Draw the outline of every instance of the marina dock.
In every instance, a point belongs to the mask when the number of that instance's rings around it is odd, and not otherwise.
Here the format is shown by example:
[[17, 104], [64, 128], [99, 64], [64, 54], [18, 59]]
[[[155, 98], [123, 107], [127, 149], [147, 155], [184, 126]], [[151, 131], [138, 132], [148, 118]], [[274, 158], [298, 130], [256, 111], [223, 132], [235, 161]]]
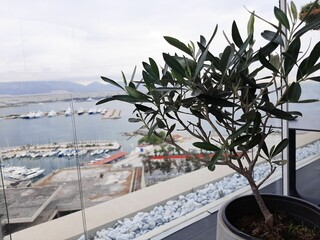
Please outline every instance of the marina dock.
[[117, 109], [109, 109], [111, 110], [106, 110], [106, 111], [102, 118], [105, 119], [117, 119], [121, 117], [121, 110]]
[[125, 157], [128, 154], [125, 152], [120, 152], [118, 153], [117, 153], [103, 159], [93, 162], [89, 163], [89, 165], [93, 166], [97, 166], [107, 164], [121, 159]]

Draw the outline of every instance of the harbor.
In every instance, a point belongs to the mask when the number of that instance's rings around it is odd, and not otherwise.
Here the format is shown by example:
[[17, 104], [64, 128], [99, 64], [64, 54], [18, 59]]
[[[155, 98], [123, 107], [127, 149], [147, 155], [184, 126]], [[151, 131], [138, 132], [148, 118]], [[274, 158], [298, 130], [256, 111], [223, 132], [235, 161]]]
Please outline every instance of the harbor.
[[[22, 184], [23, 186], [30, 185], [23, 182], [27, 181], [33, 181], [34, 178], [38, 178], [42, 176], [47, 175], [56, 170], [61, 168], [75, 166], [77, 161], [79, 165], [86, 165], [95, 163], [95, 164], [104, 159], [109, 159], [108, 163], [118, 160], [117, 153], [116, 153], [121, 147], [119, 143], [115, 141], [83, 141], [76, 144], [67, 142], [41, 145], [31, 145], [12, 148], [1, 149], [0, 152], [2, 159], [1, 163], [4, 182], [5, 187], [16, 187]], [[36, 164], [37, 167], [28, 168], [22, 163], [31, 161], [34, 162], [39, 161], [39, 163], [47, 162], [51, 164]], [[69, 166], [52, 167], [52, 163], [53, 161], [68, 162]], [[121, 157], [125, 157], [126, 153], [122, 152]], [[19, 166], [16, 164], [18, 163], [23, 164]]]
[[12, 158], [30, 158], [53, 157], [53, 156], [64, 157], [81, 156], [89, 153], [91, 156], [96, 155], [100, 155], [109, 151], [117, 150], [121, 147], [119, 143], [115, 141], [81, 141], [76, 143], [68, 142], [55, 143], [39, 145], [28, 145], [16, 147], [8, 148], [4, 148], [0, 149], [0, 153], [2, 157], [2, 160], [9, 160]]
[[94, 107], [87, 110], [81, 107], [80, 108], [76, 110], [72, 110], [71, 108], [67, 108], [66, 110], [53, 110], [42, 112], [44, 111], [39, 110], [35, 111], [33, 110], [27, 113], [21, 113], [23, 114], [15, 113], [1, 116], [1, 119], [7, 120], [14, 119], [36, 119], [46, 117], [50, 118], [60, 116], [70, 117], [72, 114], [80, 116], [86, 114], [90, 115], [94, 115], [98, 114], [102, 116], [101, 118], [104, 119], [117, 119], [121, 118], [121, 110], [119, 109], [103, 109]]

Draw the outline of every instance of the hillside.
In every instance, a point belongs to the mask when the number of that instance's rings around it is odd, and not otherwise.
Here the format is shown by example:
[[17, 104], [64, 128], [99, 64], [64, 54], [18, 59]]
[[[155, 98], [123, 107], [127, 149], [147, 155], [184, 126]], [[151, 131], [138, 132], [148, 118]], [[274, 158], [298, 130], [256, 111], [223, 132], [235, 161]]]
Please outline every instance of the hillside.
[[0, 95], [18, 95], [35, 94], [58, 93], [68, 92], [73, 93], [97, 92], [112, 92], [118, 90], [113, 86], [109, 84], [103, 84], [98, 82], [94, 82], [88, 85], [83, 85], [78, 83], [65, 81], [28, 81], [26, 82], [6, 82], [0, 83]]

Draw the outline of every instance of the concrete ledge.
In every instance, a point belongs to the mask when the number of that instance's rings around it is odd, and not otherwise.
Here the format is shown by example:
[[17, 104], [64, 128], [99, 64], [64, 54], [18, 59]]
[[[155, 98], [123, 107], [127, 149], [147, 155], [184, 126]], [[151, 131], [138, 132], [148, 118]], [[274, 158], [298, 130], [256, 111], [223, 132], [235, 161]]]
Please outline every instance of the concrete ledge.
[[[162, 204], [171, 199], [175, 199], [180, 195], [190, 192], [203, 186], [208, 183], [223, 177], [234, 172], [226, 166], [218, 166], [214, 173], [205, 168], [169, 180], [143, 189], [103, 203], [85, 209], [86, 225], [89, 236], [95, 234], [95, 232], [103, 228], [110, 227], [119, 219], [133, 216], [140, 211], [149, 211], [154, 207]], [[81, 211], [56, 219], [12, 234], [13, 240], [43, 239], [45, 235], [45, 240], [70, 239], [76, 239], [82, 235], [84, 231], [83, 228], [82, 213]], [[5, 239], [9, 239], [7, 236]]]
[[[6, 190], [8, 208], [10, 209], [9, 214], [10, 224], [19, 223], [29, 223], [34, 221], [39, 215], [50, 203], [54, 199], [61, 189], [61, 186], [48, 186], [42, 189], [36, 187], [32, 188], [14, 188]], [[7, 224], [8, 222], [6, 214], [2, 219], [1, 224]], [[5, 209], [3, 199], [0, 199], [0, 206], [3, 205], [3, 209]]]

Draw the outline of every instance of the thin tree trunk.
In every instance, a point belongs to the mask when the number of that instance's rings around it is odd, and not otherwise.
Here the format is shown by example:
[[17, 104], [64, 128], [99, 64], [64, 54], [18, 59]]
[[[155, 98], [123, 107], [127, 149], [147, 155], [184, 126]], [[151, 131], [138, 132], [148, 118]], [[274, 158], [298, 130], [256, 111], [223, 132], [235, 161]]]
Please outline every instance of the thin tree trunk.
[[259, 191], [257, 186], [254, 181], [252, 177], [250, 176], [248, 180], [252, 191], [258, 205], [264, 217], [265, 221], [266, 227], [271, 230], [273, 227], [273, 214], [271, 214], [264, 201]]

